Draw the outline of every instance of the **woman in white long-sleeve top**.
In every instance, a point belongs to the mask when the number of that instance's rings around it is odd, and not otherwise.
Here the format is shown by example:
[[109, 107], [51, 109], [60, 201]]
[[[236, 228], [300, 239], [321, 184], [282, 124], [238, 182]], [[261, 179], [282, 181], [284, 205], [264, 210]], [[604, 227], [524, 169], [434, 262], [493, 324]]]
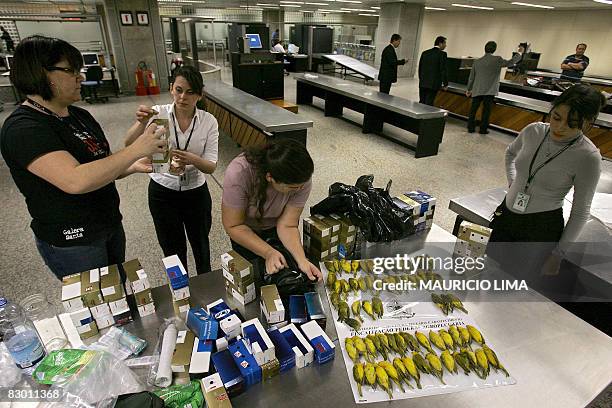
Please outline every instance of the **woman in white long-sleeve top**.
[[[519, 135], [507, 148], [505, 160], [509, 190], [505, 199], [496, 210], [491, 225], [493, 231], [490, 242], [538, 242], [559, 243], [548, 260], [547, 270], [556, 271], [563, 252], [569, 243], [575, 242], [589, 216], [590, 207], [601, 172], [601, 155], [598, 149], [584, 133], [592, 126], [605, 102], [604, 95], [588, 85], [575, 85], [564, 92], [553, 102], [548, 123], [533, 123], [523, 129]], [[564, 198], [573, 186], [574, 192], [571, 213], [565, 227], [562, 210]]]

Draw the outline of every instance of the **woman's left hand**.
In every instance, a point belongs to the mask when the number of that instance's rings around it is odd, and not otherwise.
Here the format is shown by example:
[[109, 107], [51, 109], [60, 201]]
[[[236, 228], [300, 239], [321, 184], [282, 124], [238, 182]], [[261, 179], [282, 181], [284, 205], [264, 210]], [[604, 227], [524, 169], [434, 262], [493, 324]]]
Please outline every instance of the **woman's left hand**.
[[322, 274], [320, 270], [316, 266], [306, 259], [298, 263], [298, 267], [302, 272], [306, 274], [311, 281], [322, 281]]
[[172, 154], [173, 158], [177, 161], [180, 166], [193, 165], [194, 165], [199, 158], [197, 155], [188, 151], [178, 150], [173, 150], [171, 154]]
[[128, 172], [129, 174], [138, 173], [150, 173], [153, 171], [151, 159], [149, 157], [145, 157], [145, 158], [140, 159], [135, 162], [128, 168]]
[[544, 276], [558, 276], [559, 272], [560, 265], [562, 258], [560, 255], [552, 253], [547, 259], [544, 263], [542, 267], [541, 274]]

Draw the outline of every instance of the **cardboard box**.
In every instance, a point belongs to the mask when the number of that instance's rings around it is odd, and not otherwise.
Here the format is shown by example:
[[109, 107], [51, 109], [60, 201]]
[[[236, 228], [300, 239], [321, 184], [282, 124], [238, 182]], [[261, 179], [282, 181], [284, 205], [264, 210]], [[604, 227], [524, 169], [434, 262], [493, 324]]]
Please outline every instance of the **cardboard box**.
[[116, 315], [130, 310], [128, 305], [127, 298], [123, 298], [116, 301], [110, 302], [108, 303], [111, 311], [111, 314]]
[[463, 221], [460, 225], [458, 233], [458, 238], [463, 240], [469, 242], [486, 245], [491, 237], [492, 229], [473, 223], [467, 221]]
[[171, 365], [172, 371], [175, 373], [188, 373], [192, 354], [195, 336], [190, 330], [180, 330], [177, 335], [176, 345], [172, 356]]
[[223, 383], [229, 396], [233, 397], [238, 395], [245, 391], [245, 381], [234, 361], [229, 349], [227, 349], [213, 354], [212, 357], [213, 364]]
[[81, 339], [84, 340], [88, 338], [90, 338], [99, 334], [99, 331], [95, 321], [92, 321], [92, 322], [85, 325], [80, 326], [76, 326], [77, 332], [78, 332]]
[[229, 313], [231, 314], [227, 315], [219, 321], [219, 327], [225, 334], [226, 339], [232, 339], [237, 337], [241, 332], [241, 326], [242, 322], [238, 316], [234, 313]]
[[308, 313], [307, 309], [306, 302], [304, 295], [290, 295], [289, 303], [290, 317], [290, 322], [296, 324], [302, 324], [308, 321]]
[[224, 283], [227, 290], [232, 287], [241, 294], [245, 294], [251, 290], [254, 290], [254, 278], [251, 274], [248, 279], [239, 281], [235, 280], [231, 274], [224, 269], [223, 268]]
[[251, 263], [236, 252], [232, 250], [221, 255], [221, 261], [223, 270], [231, 276], [226, 278], [236, 285], [237, 285], [242, 281], [246, 282], [247, 284], [254, 280], [254, 276], [253, 267]]
[[245, 294], [243, 294], [238, 291], [232, 286], [226, 287], [226, 291], [227, 291], [229, 295], [233, 297], [235, 301], [244, 306], [245, 305], [252, 302], [256, 299], [256, 294], [255, 285], [253, 284]]
[[204, 376], [209, 374], [212, 370], [210, 363], [211, 357], [214, 347], [214, 340], [202, 340], [196, 337], [194, 340], [189, 369], [190, 376], [202, 378]]
[[331, 236], [329, 240], [324, 243], [315, 240], [305, 233], [303, 236], [303, 247], [306, 253], [313, 251], [318, 252], [322, 252], [329, 249], [330, 247], [338, 245], [340, 241], [340, 236], [336, 235], [335, 236]]
[[217, 339], [215, 343], [217, 351], [222, 351], [227, 349], [228, 347], [228, 341], [226, 337], [221, 337]]
[[231, 313], [231, 308], [227, 305], [223, 299], [218, 299], [218, 300], [207, 305], [206, 308], [207, 312], [214, 318], [219, 321]]
[[144, 317], [155, 314], [156, 311], [154, 302], [149, 304], [141, 305], [142, 306], [137, 306], [137, 309], [140, 317]]
[[62, 296], [61, 294], [62, 304], [66, 312], [69, 313], [77, 311], [86, 307], [81, 297], [81, 279], [80, 274], [75, 274], [66, 276], [62, 278]]
[[112, 315], [112, 313], [108, 303], [102, 303], [102, 304], [92, 307], [90, 307], [90, 310], [91, 314], [94, 318], [94, 319], [99, 317]]
[[190, 290], [188, 286], [185, 286], [185, 287], [175, 290], [170, 287], [172, 298], [173, 301], [177, 301], [187, 299], [190, 297]]
[[83, 300], [83, 304], [87, 307], [93, 307], [104, 303], [103, 300], [102, 294], [100, 290], [100, 273], [98, 268], [86, 271], [81, 273], [81, 299]]
[[111, 302], [119, 300], [126, 296], [117, 265], [111, 265], [107, 267], [100, 268], [100, 283], [102, 295], [105, 302]]
[[88, 307], [74, 312], [69, 313], [70, 318], [76, 327], [83, 326], [91, 323], [94, 319]]
[[201, 380], [201, 386], [206, 403], [206, 408], [232, 408], [232, 406], [229, 397], [218, 372]]
[[252, 352], [257, 362], [260, 366], [271, 361], [275, 358], [275, 351], [274, 346], [259, 320], [256, 318], [247, 321], [241, 324], [242, 335], [250, 342]]
[[95, 318], [95, 321], [98, 328], [100, 330], [113, 326], [115, 323], [114, 317], [110, 314], [109, 315], [99, 316]]
[[122, 264], [124, 270], [126, 274], [127, 281], [128, 281], [133, 293], [143, 292], [144, 291], [151, 288], [150, 282], [147, 275], [141, 265], [138, 259], [133, 259]]
[[302, 331], [314, 350], [315, 358], [319, 364], [324, 364], [334, 359], [335, 355], [335, 347], [333, 343], [329, 338], [322, 328], [318, 325], [316, 321], [310, 321], [301, 326]]
[[319, 248], [325, 248], [329, 246], [331, 235], [331, 228], [325, 223], [315, 217], [308, 217], [303, 219], [303, 233], [311, 238], [311, 241], [317, 242]]
[[131, 312], [128, 307], [128, 309], [127, 310], [114, 314], [113, 313], [113, 318], [115, 321], [115, 325], [120, 326], [127, 324], [133, 321], [133, 318]]
[[346, 237], [352, 235], [356, 235], [356, 227], [348, 217], [336, 214], [331, 214], [330, 217], [340, 222], [341, 223], [340, 234], [338, 235]]
[[69, 313], [63, 313], [58, 316], [59, 320], [61, 324], [64, 334], [65, 333], [71, 347], [76, 349], [82, 347], [83, 343], [78, 332], [74, 323], [70, 317]]
[[309, 292], [304, 294], [309, 320], [314, 320], [320, 325], [323, 330], [325, 330], [326, 324], [326, 316], [324, 312], [322, 302], [320, 297], [317, 292]]
[[191, 307], [191, 302], [190, 298], [180, 300], [172, 302], [175, 315], [183, 320], [187, 319], [187, 314]]
[[276, 285], [266, 285], [261, 287], [261, 309], [268, 323], [273, 324], [278, 323], [285, 320], [285, 309], [277, 289]]
[[301, 368], [306, 367], [312, 363], [314, 359], [314, 350], [310, 344], [294, 324], [290, 324], [278, 330], [280, 332], [291, 347], [296, 357], [296, 367]]
[[260, 368], [249, 348], [242, 338], [238, 338], [237, 340], [229, 344], [228, 348], [233, 358], [236, 365], [245, 381], [245, 386], [248, 387], [261, 382], [262, 378], [262, 368]]
[[187, 272], [178, 256], [173, 254], [172, 256], [166, 257], [162, 259], [170, 285], [173, 290], [177, 290], [188, 286], [189, 278]]
[[325, 216], [316, 214], [313, 217], [318, 219], [329, 226], [331, 229], [330, 228], [330, 233], [331, 237], [338, 236], [340, 235], [342, 223], [338, 220], [333, 217], [329, 216]]
[[216, 340], [218, 336], [219, 323], [208, 313], [203, 308], [198, 307], [189, 309], [187, 317], [186, 324], [189, 329], [193, 331], [197, 338], [201, 340]]
[[149, 304], [154, 303], [154, 302], [151, 289], [147, 289], [139, 292], [134, 292], [134, 298], [137, 306], [145, 305]]
[[262, 378], [263, 380], [267, 380], [272, 378], [280, 374], [280, 364], [278, 360], [279, 359], [274, 358], [274, 359], [267, 363], [262, 365], [261, 368], [262, 374]]
[[276, 328], [272, 328], [268, 330], [268, 334], [271, 340], [275, 347], [275, 353], [279, 363], [280, 367], [280, 372], [286, 371], [292, 368], [296, 365], [296, 356], [292, 348], [287, 341], [281, 332]]

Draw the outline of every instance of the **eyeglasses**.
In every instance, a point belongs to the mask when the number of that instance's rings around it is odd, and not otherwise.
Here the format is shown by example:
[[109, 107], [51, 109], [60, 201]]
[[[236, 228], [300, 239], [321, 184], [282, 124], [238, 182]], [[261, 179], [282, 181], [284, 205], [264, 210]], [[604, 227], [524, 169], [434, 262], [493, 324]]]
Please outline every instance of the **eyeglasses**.
[[66, 67], [62, 67], [53, 66], [44, 68], [48, 71], [61, 71], [71, 75], [77, 76], [80, 75], [80, 70], [76, 70], [72, 68]]

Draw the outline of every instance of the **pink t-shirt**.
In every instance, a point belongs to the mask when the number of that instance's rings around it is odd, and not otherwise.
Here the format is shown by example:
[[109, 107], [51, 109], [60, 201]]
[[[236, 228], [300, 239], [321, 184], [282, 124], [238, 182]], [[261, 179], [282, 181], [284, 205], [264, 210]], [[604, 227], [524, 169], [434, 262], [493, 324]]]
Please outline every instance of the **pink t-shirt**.
[[264, 207], [262, 217], [258, 218], [256, 185], [257, 181], [255, 170], [247, 160], [244, 153], [234, 158], [227, 168], [224, 174], [222, 204], [235, 209], [246, 209], [246, 215], [245, 224], [252, 229], [257, 231], [276, 227], [278, 219], [287, 205], [298, 208], [304, 207], [309, 196], [312, 186], [311, 180], [304, 184], [303, 188], [298, 191], [285, 194], [279, 192], [269, 185], [267, 189], [267, 197]]

